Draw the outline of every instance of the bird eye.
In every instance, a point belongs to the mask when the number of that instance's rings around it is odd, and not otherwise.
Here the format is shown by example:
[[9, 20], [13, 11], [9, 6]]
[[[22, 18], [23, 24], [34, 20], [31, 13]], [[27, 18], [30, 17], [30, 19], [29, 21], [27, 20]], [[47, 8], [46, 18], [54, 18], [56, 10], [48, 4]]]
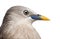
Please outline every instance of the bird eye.
[[27, 15], [29, 14], [28, 10], [24, 10], [23, 12], [26, 16]]

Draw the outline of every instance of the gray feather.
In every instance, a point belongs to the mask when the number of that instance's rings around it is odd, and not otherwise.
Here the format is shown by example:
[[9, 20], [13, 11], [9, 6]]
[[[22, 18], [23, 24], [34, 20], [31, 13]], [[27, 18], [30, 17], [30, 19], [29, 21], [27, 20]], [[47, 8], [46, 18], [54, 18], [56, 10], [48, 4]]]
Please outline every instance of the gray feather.
[[[35, 13], [33, 12], [35, 11], [33, 11], [28, 8], [21, 6], [16, 6], [12, 7], [7, 11], [5, 16], [4, 17], [3, 22], [0, 29], [0, 39], [41, 39], [39, 35], [35, 29], [33, 28], [32, 24], [34, 20], [30, 19], [29, 16]], [[27, 15], [27, 16], [23, 14], [24, 9], [25, 10], [28, 10], [29, 11], [29, 15]]]

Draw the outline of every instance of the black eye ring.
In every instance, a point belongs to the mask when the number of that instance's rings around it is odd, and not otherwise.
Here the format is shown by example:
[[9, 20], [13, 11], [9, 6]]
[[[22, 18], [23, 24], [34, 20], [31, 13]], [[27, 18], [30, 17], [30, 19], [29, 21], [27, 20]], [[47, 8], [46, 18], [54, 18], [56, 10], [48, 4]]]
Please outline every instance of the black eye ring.
[[26, 16], [27, 14], [28, 16], [29, 12], [28, 10], [24, 10], [23, 12]]

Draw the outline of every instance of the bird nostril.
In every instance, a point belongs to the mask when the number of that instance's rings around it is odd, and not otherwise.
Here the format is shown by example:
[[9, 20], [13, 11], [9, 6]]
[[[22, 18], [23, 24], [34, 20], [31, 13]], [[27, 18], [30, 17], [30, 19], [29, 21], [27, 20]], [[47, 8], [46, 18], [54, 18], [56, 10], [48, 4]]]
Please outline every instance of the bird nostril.
[[38, 14], [37, 14], [37, 16], [42, 16]]

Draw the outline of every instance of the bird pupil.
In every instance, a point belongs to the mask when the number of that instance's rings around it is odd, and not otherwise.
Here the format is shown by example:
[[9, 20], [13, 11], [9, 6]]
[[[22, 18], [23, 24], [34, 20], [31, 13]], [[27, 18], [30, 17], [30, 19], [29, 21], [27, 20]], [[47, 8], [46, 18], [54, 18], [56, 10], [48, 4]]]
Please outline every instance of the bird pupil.
[[24, 12], [25, 15], [28, 15], [29, 13], [26, 9]]

